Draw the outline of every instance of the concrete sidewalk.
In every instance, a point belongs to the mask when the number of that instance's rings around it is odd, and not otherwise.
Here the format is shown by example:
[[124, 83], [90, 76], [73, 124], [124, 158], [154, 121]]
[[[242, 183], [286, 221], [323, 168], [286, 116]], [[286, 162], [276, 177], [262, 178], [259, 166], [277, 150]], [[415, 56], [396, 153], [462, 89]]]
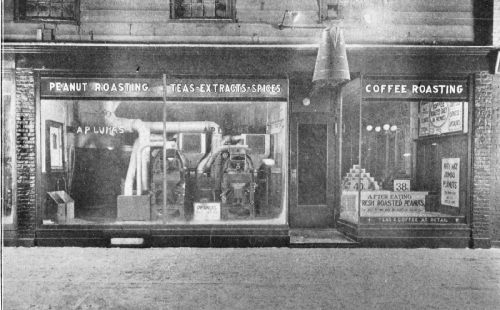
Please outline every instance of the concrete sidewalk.
[[459, 249], [327, 249], [253, 248], [230, 249], [172, 248], [129, 249], [80, 248], [3, 248], [3, 261], [4, 309], [500, 309], [500, 249], [481, 250]]

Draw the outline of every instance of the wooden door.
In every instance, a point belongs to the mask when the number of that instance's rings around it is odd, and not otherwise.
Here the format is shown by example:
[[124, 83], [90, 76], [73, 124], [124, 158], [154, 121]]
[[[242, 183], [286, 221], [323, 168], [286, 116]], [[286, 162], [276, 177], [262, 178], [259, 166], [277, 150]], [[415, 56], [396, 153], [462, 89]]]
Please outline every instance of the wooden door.
[[333, 117], [329, 114], [301, 113], [291, 116], [290, 139], [290, 167], [289, 218], [290, 226], [294, 228], [307, 227], [313, 228], [334, 227], [334, 219], [335, 179], [335, 125]]

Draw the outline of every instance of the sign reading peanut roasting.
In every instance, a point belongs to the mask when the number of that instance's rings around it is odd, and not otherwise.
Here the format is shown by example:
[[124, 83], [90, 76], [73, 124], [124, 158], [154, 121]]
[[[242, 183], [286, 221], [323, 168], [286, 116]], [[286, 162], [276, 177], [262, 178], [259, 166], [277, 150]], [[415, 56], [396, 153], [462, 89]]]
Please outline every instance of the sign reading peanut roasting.
[[445, 80], [409, 80], [382, 78], [367, 77], [363, 79], [363, 86], [362, 90], [364, 99], [433, 99], [468, 100], [468, 95], [467, 79], [463, 79], [453, 80], [455, 79]]
[[[206, 99], [217, 98], [242, 99], [286, 99], [288, 95], [288, 83], [286, 79], [215, 78], [169, 78], [167, 82], [166, 97], [171, 99], [192, 98]], [[75, 78], [71, 77], [65, 78], [43, 77], [41, 81], [41, 97], [92, 98], [155, 98], [159, 99], [163, 97], [163, 84], [162, 79], [144, 78]]]

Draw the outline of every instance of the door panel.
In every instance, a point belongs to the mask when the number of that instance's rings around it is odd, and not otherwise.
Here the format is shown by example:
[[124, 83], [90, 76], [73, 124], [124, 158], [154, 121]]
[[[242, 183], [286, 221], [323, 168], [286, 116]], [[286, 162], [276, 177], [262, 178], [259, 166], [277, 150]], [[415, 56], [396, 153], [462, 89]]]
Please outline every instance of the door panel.
[[291, 121], [290, 144], [290, 205], [290, 227], [334, 227], [334, 204], [335, 192], [334, 183], [335, 169], [334, 165], [335, 161], [334, 156], [335, 151], [334, 120], [332, 116], [323, 114], [319, 115], [307, 113], [292, 115]]
[[324, 205], [327, 203], [326, 192], [327, 170], [325, 169], [327, 162], [327, 124], [302, 124], [298, 123], [298, 137], [297, 141], [298, 145], [298, 205]]

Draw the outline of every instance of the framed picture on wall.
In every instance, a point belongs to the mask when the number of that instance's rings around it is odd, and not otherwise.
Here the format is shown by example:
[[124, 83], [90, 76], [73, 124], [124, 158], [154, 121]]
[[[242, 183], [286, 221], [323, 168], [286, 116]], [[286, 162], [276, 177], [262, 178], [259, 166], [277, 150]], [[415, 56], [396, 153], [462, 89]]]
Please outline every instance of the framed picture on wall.
[[48, 172], [55, 172], [64, 170], [64, 149], [63, 128], [63, 124], [61, 123], [50, 120], [46, 120], [46, 133], [45, 137], [46, 141], [46, 166]]

